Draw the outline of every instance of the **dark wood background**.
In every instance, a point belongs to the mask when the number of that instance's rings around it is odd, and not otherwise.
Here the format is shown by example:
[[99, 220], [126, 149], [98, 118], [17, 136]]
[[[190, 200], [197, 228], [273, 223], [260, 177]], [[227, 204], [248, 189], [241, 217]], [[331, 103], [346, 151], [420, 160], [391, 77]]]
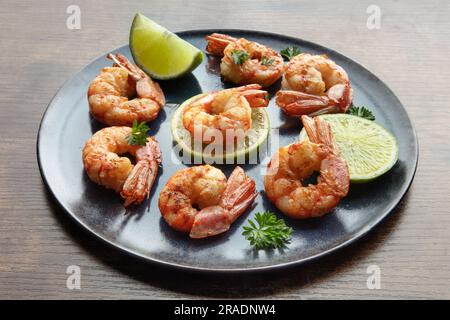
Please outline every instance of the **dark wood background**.
[[[448, 206], [450, 189], [449, 98], [450, 10], [449, 1], [282, 1], [173, 1], [93, 1], [81, 0], [59, 1], [21, 1], [3, 0], [0, 9], [0, 93], [0, 298], [288, 298], [450, 298], [450, 211]], [[92, 237], [69, 219], [54, 203], [43, 185], [36, 161], [36, 136], [41, 117], [49, 101], [63, 82], [97, 56], [126, 43], [132, 18], [138, 10], [174, 31], [205, 28], [237, 28], [270, 31], [303, 38], [335, 49], [366, 66], [390, 86], [408, 110], [419, 136], [420, 150], [419, 166], [414, 183], [399, 208], [367, 237], [343, 251], [311, 264], [274, 273], [226, 276], [210, 276], [170, 271], [127, 257]], [[81, 9], [81, 30], [66, 29], [66, 7], [76, 3]], [[81, 290], [66, 289], [66, 268], [70, 265], [81, 266]], [[381, 268], [381, 290], [370, 290], [366, 288], [367, 266], [375, 264]], [[381, 8], [381, 30], [369, 30], [366, 25], [367, 17], [366, 8], [373, 3]]]

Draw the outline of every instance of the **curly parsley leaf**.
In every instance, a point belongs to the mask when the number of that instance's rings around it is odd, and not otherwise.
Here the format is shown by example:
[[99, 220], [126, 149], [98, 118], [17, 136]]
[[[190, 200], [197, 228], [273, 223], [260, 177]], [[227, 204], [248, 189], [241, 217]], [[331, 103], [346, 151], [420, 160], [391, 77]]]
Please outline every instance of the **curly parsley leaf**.
[[300, 49], [296, 46], [292, 46], [294, 47], [289, 47], [282, 50], [280, 52], [281, 55], [288, 60], [290, 60], [295, 56], [300, 54], [301, 53]]
[[149, 129], [145, 122], [138, 123], [135, 119], [133, 122], [131, 134], [128, 136], [127, 141], [129, 145], [139, 145], [144, 146], [147, 142], [147, 133]]
[[275, 61], [273, 58], [270, 58], [263, 56], [261, 60], [261, 65], [267, 66], [271, 66], [274, 65]]
[[375, 117], [370, 110], [363, 106], [359, 107], [354, 106], [352, 105], [347, 111], [346, 113], [367, 119], [368, 120], [374, 121], [375, 119]]
[[261, 249], [280, 248], [284, 247], [290, 241], [293, 229], [285, 225], [284, 219], [277, 219], [276, 215], [272, 212], [267, 211], [263, 213], [256, 213], [254, 221], [250, 219], [248, 220], [249, 226], [243, 226], [244, 230], [242, 234], [250, 243], [257, 250]]
[[249, 59], [249, 55], [246, 51], [242, 50], [232, 50], [231, 55], [232, 59], [234, 63], [240, 65], [244, 63], [245, 61]]

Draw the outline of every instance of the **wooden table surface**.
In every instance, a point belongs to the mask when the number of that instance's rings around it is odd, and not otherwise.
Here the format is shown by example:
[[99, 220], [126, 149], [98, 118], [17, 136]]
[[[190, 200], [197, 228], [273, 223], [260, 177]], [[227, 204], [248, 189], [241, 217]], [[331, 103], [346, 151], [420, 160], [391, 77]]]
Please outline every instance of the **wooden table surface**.
[[[450, 298], [450, 211], [448, 206], [450, 189], [449, 101], [450, 7], [448, 1], [381, 1], [265, 1], [177, 1], [173, 0], [131, 1], [66, 1], [21, 1], [3, 0], [0, 9], [0, 67], [0, 236], [0, 298], [274, 298], [314, 299], [319, 298], [345, 299], [350, 298]], [[126, 43], [132, 18], [138, 10], [174, 31], [205, 28], [238, 28], [268, 31], [303, 38], [337, 50], [364, 65], [388, 84], [406, 107], [419, 136], [420, 152], [419, 167], [412, 187], [397, 210], [363, 240], [333, 255], [308, 265], [272, 273], [226, 276], [210, 276], [170, 271], [127, 257], [86, 233], [55, 205], [42, 182], [36, 159], [36, 139], [39, 123], [46, 106], [62, 83], [96, 57]], [[81, 30], [70, 30], [66, 27], [67, 7], [74, 4], [81, 8]], [[78, 265], [81, 269], [81, 290], [69, 290], [66, 286], [68, 265]], [[378, 265], [381, 271], [381, 290], [369, 290], [366, 286], [368, 265]], [[373, 3], [381, 9], [381, 29], [370, 30], [367, 26], [367, 9]]]

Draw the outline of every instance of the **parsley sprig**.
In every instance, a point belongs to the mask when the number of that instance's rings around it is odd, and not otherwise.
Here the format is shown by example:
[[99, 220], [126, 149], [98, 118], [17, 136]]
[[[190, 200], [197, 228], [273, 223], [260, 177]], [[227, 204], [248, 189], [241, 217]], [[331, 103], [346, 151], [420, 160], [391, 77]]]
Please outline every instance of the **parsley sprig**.
[[261, 65], [267, 66], [271, 66], [274, 65], [275, 61], [273, 58], [269, 58], [265, 56], [263, 56], [261, 60]]
[[244, 63], [245, 61], [249, 59], [249, 55], [246, 51], [242, 50], [232, 50], [231, 55], [232, 59], [234, 63], [240, 65]]
[[353, 115], [364, 118], [368, 120], [374, 121], [375, 119], [375, 117], [371, 111], [365, 107], [364, 106], [358, 107], [352, 105], [347, 111], [348, 114]]
[[277, 219], [276, 215], [273, 212], [267, 211], [263, 213], [256, 213], [255, 218], [255, 222], [249, 218], [248, 222], [250, 226], [243, 226], [244, 230], [242, 234], [256, 250], [262, 249], [281, 248], [291, 241], [292, 229], [286, 225], [283, 219]]
[[280, 54], [288, 60], [290, 60], [295, 56], [300, 54], [301, 53], [300, 49], [296, 46], [291, 46], [293, 47], [288, 47], [280, 51]]
[[139, 145], [144, 146], [147, 142], [147, 133], [149, 129], [145, 122], [138, 123], [135, 119], [133, 122], [131, 134], [128, 136], [127, 141], [129, 145]]

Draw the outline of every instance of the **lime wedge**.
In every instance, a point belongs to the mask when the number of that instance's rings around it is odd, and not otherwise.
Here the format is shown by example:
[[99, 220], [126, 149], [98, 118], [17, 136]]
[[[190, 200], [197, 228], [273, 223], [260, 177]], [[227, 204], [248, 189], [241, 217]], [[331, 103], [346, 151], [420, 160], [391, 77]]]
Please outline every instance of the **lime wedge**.
[[[398, 157], [398, 146], [395, 137], [383, 127], [373, 122], [363, 118], [346, 114], [331, 114], [319, 116], [329, 122], [341, 154], [346, 160], [349, 166], [350, 180], [353, 183], [362, 183], [371, 181], [389, 171], [397, 161]], [[299, 136], [301, 141], [307, 138], [306, 132], [303, 128]]]
[[130, 38], [129, 40], [131, 53], [136, 64], [153, 78], [161, 80], [171, 79], [179, 77], [195, 69], [203, 61], [203, 53], [197, 48], [143, 15], [138, 13], [134, 18], [130, 31]]
[[221, 149], [219, 153], [209, 152], [212, 150], [211, 145], [205, 144], [195, 144], [190, 132], [184, 128], [182, 121], [183, 110], [192, 100], [197, 99], [206, 94], [199, 94], [187, 100], [181, 104], [173, 114], [171, 122], [171, 129], [172, 135], [177, 144], [181, 148], [183, 158], [196, 161], [200, 161], [208, 163], [225, 164], [236, 164], [248, 163], [257, 158], [259, 149], [268, 136], [270, 127], [268, 114], [264, 108], [252, 108], [252, 126], [241, 145], [235, 145], [233, 150], [225, 150]]

